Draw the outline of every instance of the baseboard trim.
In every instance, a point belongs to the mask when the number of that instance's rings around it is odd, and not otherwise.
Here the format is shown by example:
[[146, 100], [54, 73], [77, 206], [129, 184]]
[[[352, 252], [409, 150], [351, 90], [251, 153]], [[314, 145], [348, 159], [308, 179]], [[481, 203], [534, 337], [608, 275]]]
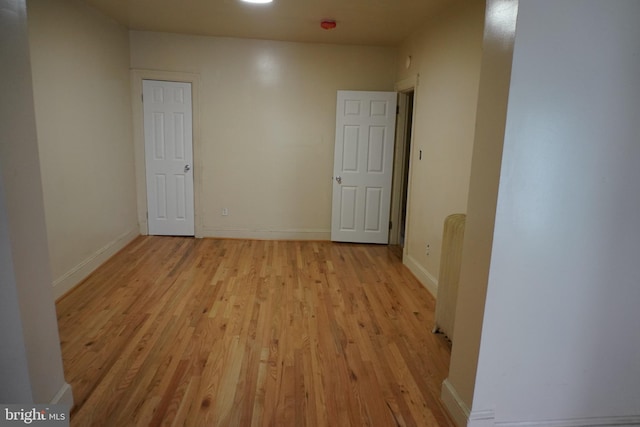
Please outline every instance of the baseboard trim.
[[436, 278], [433, 276], [412, 257], [409, 255], [405, 255], [403, 258], [403, 262], [416, 277], [423, 286], [435, 297], [433, 298], [437, 297], [438, 282]]
[[467, 427], [496, 427], [495, 418], [495, 414], [493, 410], [472, 410], [469, 415]]
[[318, 240], [325, 241], [330, 240], [331, 234], [330, 230], [322, 229], [253, 229], [231, 228], [223, 228], [203, 227], [203, 237], [242, 239], [273, 240]]
[[69, 406], [67, 407], [72, 409], [74, 402], [71, 385], [65, 382], [60, 389], [49, 403], [53, 405], [57, 405], [57, 404]]
[[470, 412], [467, 406], [460, 397], [454, 387], [447, 378], [442, 383], [441, 398], [449, 413], [459, 427], [466, 426], [468, 421]]
[[581, 418], [554, 420], [509, 422], [497, 422], [493, 425], [497, 427], [611, 427], [615, 426], [622, 427], [627, 427], [640, 426], [640, 416], [614, 416], [610, 417], [603, 417]]
[[[478, 411], [471, 411], [468, 418], [467, 427], [635, 427], [640, 426], [640, 416], [621, 416], [601, 417], [579, 418], [569, 418], [552, 420], [524, 421], [496, 421], [496, 416], [494, 410], [482, 410]], [[443, 402], [445, 399], [445, 391], [443, 386]]]
[[93, 253], [53, 282], [53, 288], [54, 298], [57, 300], [73, 288], [92, 273], [95, 269], [101, 265], [117, 252], [124, 247], [140, 234], [137, 227], [131, 229], [120, 235]]

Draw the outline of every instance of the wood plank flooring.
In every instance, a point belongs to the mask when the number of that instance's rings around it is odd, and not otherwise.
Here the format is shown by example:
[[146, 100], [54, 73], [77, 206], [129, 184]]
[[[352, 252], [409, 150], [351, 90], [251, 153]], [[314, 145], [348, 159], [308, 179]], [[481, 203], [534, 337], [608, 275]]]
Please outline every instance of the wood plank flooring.
[[223, 240], [140, 236], [57, 303], [65, 376], [72, 386], [76, 405], [70, 418], [73, 426], [454, 426], [439, 399], [441, 384], [448, 371], [450, 347], [442, 336], [431, 334], [435, 301], [402, 264], [397, 255], [386, 246], [302, 242]]

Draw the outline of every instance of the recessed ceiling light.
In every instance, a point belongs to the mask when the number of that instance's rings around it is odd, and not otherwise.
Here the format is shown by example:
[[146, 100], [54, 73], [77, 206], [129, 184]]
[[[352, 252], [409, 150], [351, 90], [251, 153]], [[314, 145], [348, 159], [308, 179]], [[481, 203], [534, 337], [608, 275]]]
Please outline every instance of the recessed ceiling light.
[[270, 3], [274, 0], [241, 0], [244, 2], [258, 4], [263, 4]]

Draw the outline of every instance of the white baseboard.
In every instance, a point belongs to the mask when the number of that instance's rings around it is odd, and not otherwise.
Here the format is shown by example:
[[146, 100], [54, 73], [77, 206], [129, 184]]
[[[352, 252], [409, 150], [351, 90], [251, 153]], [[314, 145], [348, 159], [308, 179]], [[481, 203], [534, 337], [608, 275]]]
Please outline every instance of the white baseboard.
[[330, 240], [331, 234], [330, 230], [322, 229], [252, 229], [230, 228], [223, 228], [203, 227], [203, 237], [242, 239], [271, 240], [316, 240], [325, 241]]
[[65, 382], [60, 389], [49, 403], [53, 405], [57, 405], [58, 404], [67, 406], [72, 409], [74, 402], [71, 385]]
[[[443, 401], [457, 423], [462, 426], [473, 427], [636, 427], [640, 426], [640, 416], [621, 416], [601, 417], [579, 418], [552, 419], [533, 421], [528, 420], [522, 421], [497, 421], [494, 410], [472, 410], [468, 415], [468, 420], [461, 424], [456, 415], [461, 415], [455, 413], [457, 404], [452, 405], [450, 400], [457, 396], [453, 388], [447, 380], [443, 384], [442, 397]], [[461, 409], [464, 411], [465, 407], [463, 402], [460, 402]]]
[[535, 421], [495, 422], [493, 425], [501, 427], [615, 427], [635, 427], [640, 426], [640, 416], [612, 416], [609, 417], [575, 418], [567, 419]]
[[470, 411], [466, 404], [462, 400], [453, 386], [448, 379], [445, 379], [442, 385], [441, 398], [449, 413], [459, 427], [467, 426]]
[[412, 257], [409, 255], [403, 255], [403, 262], [416, 277], [425, 288], [436, 298], [437, 294], [438, 283], [437, 279], [433, 276]]
[[58, 278], [53, 281], [53, 291], [55, 300], [59, 298], [74, 287], [117, 252], [139, 235], [139, 231], [136, 227], [118, 236], [113, 240], [102, 247]]
[[469, 415], [467, 427], [496, 427], [495, 414], [493, 410], [479, 410], [474, 411], [472, 410]]

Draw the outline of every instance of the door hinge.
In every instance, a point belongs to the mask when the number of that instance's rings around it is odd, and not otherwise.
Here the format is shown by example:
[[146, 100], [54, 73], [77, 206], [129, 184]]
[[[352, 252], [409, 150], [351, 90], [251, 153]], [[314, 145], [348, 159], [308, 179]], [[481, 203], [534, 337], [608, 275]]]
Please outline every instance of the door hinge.
[[392, 228], [392, 221], [389, 221], [389, 230], [393, 229]]
[[141, 95], [141, 101], [144, 102], [144, 96], [142, 92]]
[[400, 106], [398, 104], [396, 107], [396, 115], [398, 115], [400, 110]]
[[146, 218], [148, 223], [148, 218], [149, 218], [148, 214], [148, 210], [146, 213]]

